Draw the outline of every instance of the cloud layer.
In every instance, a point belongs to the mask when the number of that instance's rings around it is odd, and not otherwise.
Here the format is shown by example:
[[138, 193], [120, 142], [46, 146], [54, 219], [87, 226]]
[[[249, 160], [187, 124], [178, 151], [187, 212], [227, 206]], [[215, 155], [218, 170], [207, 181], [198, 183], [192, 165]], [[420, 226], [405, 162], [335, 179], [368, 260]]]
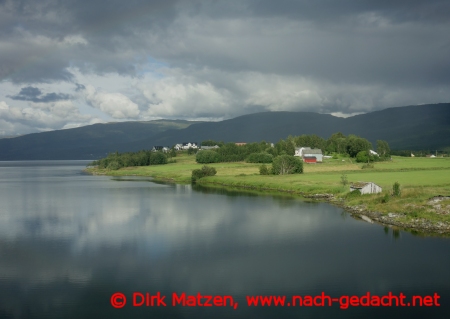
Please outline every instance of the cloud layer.
[[[262, 0], [225, 1], [98, 1], [20, 1], [6, 0], [0, 2], [0, 101], [20, 110], [35, 109], [34, 103], [41, 103], [40, 109], [50, 110], [52, 103], [70, 102], [85, 119], [76, 125], [87, 124], [91, 121], [144, 120], [157, 118], [220, 119], [266, 110], [311, 111], [343, 115], [405, 105], [444, 102], [450, 101], [450, 2], [438, 0], [378, 1], [360, 0], [274, 1]], [[69, 119], [62, 119], [61, 127], [29, 120], [25, 132], [11, 114], [0, 118], [0, 130], [12, 135], [42, 129], [57, 129], [66, 125]]]

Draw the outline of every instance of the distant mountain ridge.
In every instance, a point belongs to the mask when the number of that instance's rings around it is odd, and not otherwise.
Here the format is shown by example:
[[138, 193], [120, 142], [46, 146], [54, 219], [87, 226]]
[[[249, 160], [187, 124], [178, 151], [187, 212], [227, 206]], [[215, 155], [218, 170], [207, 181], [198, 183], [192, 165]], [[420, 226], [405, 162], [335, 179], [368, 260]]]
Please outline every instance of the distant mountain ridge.
[[380, 139], [388, 141], [392, 149], [439, 149], [450, 146], [450, 103], [434, 104], [391, 108], [346, 118], [339, 118], [331, 115], [308, 112], [265, 112], [246, 115], [223, 121], [194, 123], [180, 120], [176, 121], [166, 120], [143, 122], [129, 122], [91, 125], [79, 128], [32, 134], [0, 140], [0, 160], [74, 159], [95, 159], [103, 157], [108, 153], [117, 151], [121, 152], [148, 149], [155, 145], [171, 146], [177, 143], [188, 142], [200, 142], [207, 139], [220, 140], [227, 142], [258, 142], [262, 140], [276, 142], [290, 135], [315, 134], [325, 138], [336, 132], [358, 135], [368, 139], [375, 146], [376, 140]]

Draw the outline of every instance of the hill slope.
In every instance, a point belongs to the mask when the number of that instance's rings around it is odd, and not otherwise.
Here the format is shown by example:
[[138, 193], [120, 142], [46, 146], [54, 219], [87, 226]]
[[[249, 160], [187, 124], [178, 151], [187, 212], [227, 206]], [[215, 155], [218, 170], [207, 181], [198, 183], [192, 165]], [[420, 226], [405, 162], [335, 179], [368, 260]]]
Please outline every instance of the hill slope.
[[[137, 122], [128, 122], [97, 124], [77, 128], [38, 133], [29, 134], [13, 138], [3, 139], [0, 140], [0, 160], [71, 159], [96, 159], [102, 157], [110, 152], [116, 151], [127, 151], [126, 145], [138, 141], [145, 140], [154, 135], [169, 130], [176, 130], [185, 128], [194, 123], [200, 123], [181, 120], [155, 120], [157, 121]], [[141, 149], [152, 147], [144, 142], [140, 143]], [[121, 149], [117, 148], [117, 145], [123, 145]]]
[[316, 134], [327, 139], [331, 134], [339, 131], [345, 134], [355, 134], [369, 139], [374, 145], [377, 139], [387, 140], [393, 149], [439, 149], [450, 145], [450, 103], [441, 104], [398, 107], [364, 114], [344, 119], [325, 114], [306, 112], [268, 112], [245, 115], [232, 119], [219, 122], [206, 122], [194, 124], [184, 121], [160, 121], [99, 124], [73, 129], [25, 135], [19, 137], [0, 140], [0, 160], [68, 159], [93, 159], [102, 157], [111, 152], [135, 151], [150, 148], [154, 145], [171, 145], [183, 142], [200, 142], [207, 139], [222, 140], [226, 142], [251, 142], [264, 140], [274, 142], [289, 135]]

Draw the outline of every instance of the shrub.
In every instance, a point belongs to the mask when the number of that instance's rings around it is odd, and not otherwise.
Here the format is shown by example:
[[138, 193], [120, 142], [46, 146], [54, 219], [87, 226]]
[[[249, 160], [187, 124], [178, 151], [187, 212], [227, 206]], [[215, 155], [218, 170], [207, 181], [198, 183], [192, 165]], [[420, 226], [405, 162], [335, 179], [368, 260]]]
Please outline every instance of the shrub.
[[366, 151], [361, 151], [357, 153], [356, 157], [356, 161], [359, 163], [367, 163], [369, 161], [369, 157]]
[[197, 153], [198, 149], [195, 149], [191, 147], [189, 147], [187, 153], [189, 155], [191, 155]]
[[167, 159], [166, 155], [161, 152], [155, 152], [150, 155], [149, 165], [156, 165], [163, 164], [167, 164]]
[[116, 161], [112, 161], [108, 164], [107, 169], [112, 170], [118, 170], [120, 168], [120, 164]]
[[381, 203], [387, 203], [390, 199], [390, 195], [388, 193], [384, 193], [386, 194], [381, 198]]
[[292, 174], [299, 173], [303, 173], [303, 163], [299, 158], [289, 155], [282, 155], [278, 156], [273, 159], [272, 168], [272, 173], [276, 175]]
[[348, 183], [347, 175], [346, 174], [342, 174], [341, 177], [341, 184], [344, 186], [346, 186]]
[[215, 168], [204, 165], [201, 169], [196, 169], [192, 171], [192, 176], [191, 178], [192, 182], [196, 182], [199, 179], [206, 176], [214, 176], [217, 172]]
[[273, 159], [273, 155], [263, 152], [259, 153], [253, 153], [248, 156], [246, 160], [246, 162], [253, 163], [272, 163]]
[[352, 191], [348, 193], [347, 192], [346, 198], [358, 197], [362, 195], [361, 194], [360, 190], [357, 189]]
[[220, 161], [220, 156], [217, 152], [210, 150], [201, 150], [203, 151], [199, 151], [196, 155], [196, 162], [199, 163], [205, 164], [210, 163], [216, 163]]
[[401, 192], [400, 185], [398, 182], [396, 182], [393, 184], [392, 195], [392, 196], [396, 196], [397, 197], [401, 196]]
[[260, 175], [270, 175], [270, 172], [267, 166], [263, 164], [264, 165], [261, 165], [259, 169], [260, 173]]

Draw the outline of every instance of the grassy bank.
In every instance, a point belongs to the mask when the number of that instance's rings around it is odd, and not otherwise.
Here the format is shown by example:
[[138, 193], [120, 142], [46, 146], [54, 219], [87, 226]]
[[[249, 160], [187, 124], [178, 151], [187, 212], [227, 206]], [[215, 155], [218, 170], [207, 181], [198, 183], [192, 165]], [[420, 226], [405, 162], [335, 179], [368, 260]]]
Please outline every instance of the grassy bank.
[[[414, 158], [394, 157], [392, 161], [376, 163], [373, 169], [362, 169], [360, 165], [348, 158], [330, 159], [321, 164], [304, 164], [304, 174], [268, 176], [259, 175], [259, 164], [243, 163], [245, 162], [210, 164], [217, 169], [217, 175], [200, 179], [198, 183], [204, 185], [220, 185], [232, 187], [242, 187], [263, 190], [271, 190], [298, 193], [304, 195], [325, 194], [333, 194], [335, 199], [347, 206], [357, 208], [363, 212], [376, 212], [380, 215], [400, 223], [405, 223], [420, 228], [426, 221], [427, 225], [450, 225], [450, 200], [444, 199], [437, 201], [429, 201], [433, 197], [439, 195], [450, 196], [450, 158]], [[171, 164], [156, 166], [124, 168], [116, 171], [101, 170], [94, 168], [89, 169], [90, 173], [118, 176], [132, 175], [153, 177], [159, 180], [168, 180], [178, 183], [190, 183], [191, 171], [203, 166], [195, 162], [195, 156], [184, 155], [176, 158], [177, 162]], [[349, 182], [366, 181], [374, 182], [383, 188], [383, 192], [379, 194], [356, 196], [349, 195], [349, 186], [341, 185], [341, 177], [345, 173]], [[401, 186], [401, 197], [389, 197], [387, 202], [382, 201], [385, 194], [390, 193], [395, 182], [399, 182]]]

